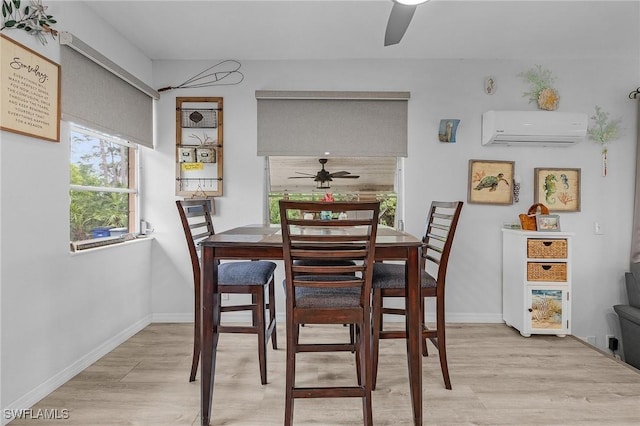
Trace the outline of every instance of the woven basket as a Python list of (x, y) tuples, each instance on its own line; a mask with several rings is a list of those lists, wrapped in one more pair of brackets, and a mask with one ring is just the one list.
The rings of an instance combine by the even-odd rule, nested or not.
[(527, 264), (527, 280), (531, 281), (567, 282), (567, 267), (566, 263), (551, 263), (529, 262)]
[(567, 258), (567, 239), (527, 239), (527, 257), (532, 258), (542, 258), (546, 259), (550, 258), (565, 259)]
[(537, 231), (536, 218), (536, 214), (549, 215), (549, 210), (544, 204), (538, 203), (532, 205), (528, 210), (527, 214), (520, 214), (519, 217), (521, 224), (522, 231), (523, 230)]

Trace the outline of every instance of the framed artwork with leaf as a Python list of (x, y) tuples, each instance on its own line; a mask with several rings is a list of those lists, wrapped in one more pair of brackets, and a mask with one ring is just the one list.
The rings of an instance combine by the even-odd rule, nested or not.
[(482, 204), (501, 204), (506, 205), (513, 204), (513, 193), (514, 161), (482, 160), (471, 159), (469, 163), (468, 188), (468, 202)]
[(576, 212), (580, 211), (580, 179), (581, 169), (577, 168), (534, 168), (534, 203), (541, 203), (548, 207), (549, 211), (572, 212)]

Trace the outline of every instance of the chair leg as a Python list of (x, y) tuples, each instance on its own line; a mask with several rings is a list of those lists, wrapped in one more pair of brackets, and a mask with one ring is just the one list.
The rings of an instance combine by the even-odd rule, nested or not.
[(268, 286), (269, 300), (268, 304), (269, 312), (269, 328), (273, 323), (273, 328), (271, 332), (271, 337), (272, 347), (275, 351), (277, 348), (277, 333), (276, 316), (275, 293), (274, 279), (272, 276)]
[(201, 349), (200, 346), (200, 338), (201, 310), (200, 293), (199, 288), (195, 289), (194, 306), (194, 340), (192, 360), (192, 364), (189, 381), (191, 382), (195, 381), (198, 367)]
[(381, 290), (377, 289), (373, 289), (372, 306), (373, 313), (372, 347), (372, 390), (376, 389), (379, 355), (379, 348), (380, 332), (383, 326), (382, 301)]
[(372, 370), (371, 337), (372, 333), (370, 320), (366, 318), (361, 326), (357, 327), (359, 331), (357, 338), (357, 342), (359, 343), (359, 351), (361, 358), (361, 385), (364, 389), (363, 402), (363, 423), (365, 426), (369, 426), (373, 425), (372, 406)]
[(284, 426), (291, 426), (293, 422), (294, 405), (293, 390), (295, 383), (296, 353), (296, 345), (298, 341), (299, 328), (298, 325), (294, 325), (292, 320), (287, 320), (286, 341), (286, 349), (287, 355), (286, 359), (285, 390), (285, 411)]
[[(355, 325), (353, 324), (349, 324), (349, 341), (352, 346), (353, 344), (354, 349), (352, 351), (353, 354), (355, 351)], [(346, 324), (343, 324), (343, 326), (346, 326)]]
[[(420, 301), (421, 317), (422, 322), (421, 327), (421, 331), (427, 330), (425, 314), (426, 316), (425, 307), (425, 300), (422, 296)], [(423, 335), (422, 340), (422, 354), (424, 357), (428, 356), (427, 338)]]
[(446, 352), (445, 321), (444, 308), (444, 297), (437, 297), (436, 308), (437, 309), (436, 316), (436, 326), (437, 346), (441, 368), (446, 389), (452, 390), (448, 369), (448, 366)]
[(363, 371), (364, 365), (361, 361), (361, 357), (363, 356), (361, 345), (362, 335), (361, 337), (362, 330), (359, 326), (354, 324), (350, 324), (350, 329), (354, 331), (350, 334), (352, 339), (350, 343), (353, 345), (355, 356), (357, 383), (360, 387), (365, 382), (363, 376)]
[(200, 344), (199, 327), (195, 325), (194, 330), (194, 343), (193, 350), (192, 363), (189, 381), (191, 382), (195, 381), (199, 362), (200, 354)]
[(266, 346), (267, 344), (265, 330), (265, 312), (266, 308), (265, 301), (264, 287), (260, 287), (259, 291), (255, 295), (255, 306), (253, 311), (254, 325), (257, 329), (258, 343), (258, 353), (261, 382), (263, 385), (267, 384), (267, 377)]

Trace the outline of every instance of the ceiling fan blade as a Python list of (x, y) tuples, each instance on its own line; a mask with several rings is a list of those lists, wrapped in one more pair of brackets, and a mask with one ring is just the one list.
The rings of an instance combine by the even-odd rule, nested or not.
[(313, 175), (311, 176), (297, 176), (287, 177), (290, 179), (299, 179), (310, 178), (312, 179), (316, 177)]
[(357, 175), (344, 175), (342, 176), (333, 176), (333, 178), (341, 178), (339, 179), (346, 178), (355, 179), (361, 177)]
[(340, 171), (336, 172), (330, 173), (330, 176), (333, 177), (338, 177), (348, 175), (352, 174), (351, 173), (347, 171)]
[(394, 2), (387, 25), (385, 35), (384, 46), (394, 45), (400, 42), (406, 31), (417, 7), (416, 5), (411, 6)]

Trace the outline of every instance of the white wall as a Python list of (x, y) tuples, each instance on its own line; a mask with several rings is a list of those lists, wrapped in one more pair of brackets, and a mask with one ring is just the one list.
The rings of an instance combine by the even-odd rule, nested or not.
[[(428, 204), (435, 199), (467, 199), (468, 159), (513, 160), (522, 179), (520, 202), (511, 206), (465, 204), (449, 266), (447, 294), (447, 319), (456, 322), (501, 322), (501, 225), (506, 222), (517, 222), (519, 213), (525, 212), (533, 202), (533, 168), (538, 167), (566, 167), (582, 169), (582, 212), (561, 214), (562, 229), (575, 233), (572, 333), (580, 337), (596, 336), (598, 346), (604, 347), (604, 334), (619, 334), (612, 305), (625, 301), (623, 293), (623, 273), (628, 269), (633, 201), (636, 141), (636, 103), (626, 97), (637, 84), (640, 67), (637, 56), (608, 61), (544, 59), (527, 61), (499, 60), (245, 61), (241, 67), (246, 79), (239, 85), (196, 89), (181, 89), (163, 93), (158, 105), (158, 142), (156, 150), (145, 158), (146, 218), (155, 226), (158, 245), (154, 253), (152, 310), (158, 319), (191, 318), (191, 278), (186, 248), (174, 205), (174, 116), (176, 96), (224, 96), (224, 196), (216, 199), (215, 228), (220, 231), (248, 223), (262, 223), (263, 159), (256, 156), (256, 111), (255, 90), (407, 90), (411, 92), (409, 104), (409, 155), (405, 162), (406, 230), (420, 236)], [(588, 140), (570, 148), (513, 147), (481, 147), (481, 113), (493, 109), (536, 110), (522, 94), (530, 89), (517, 75), (539, 63), (552, 70), (561, 97), (559, 111), (582, 112), (592, 116), (597, 105), (623, 120), (624, 135), (609, 146), (609, 176), (602, 178), (600, 166), (600, 146)], [(154, 61), (154, 78), (156, 87), (176, 84), (212, 65), (214, 60), (186, 62)], [(440, 118), (461, 118), (456, 144), (439, 143), (437, 136)], [(498, 89), (491, 97), (483, 92), (483, 80), (488, 74), (495, 76)], [(593, 221), (602, 222), (605, 235), (593, 235)], [(278, 301), (280, 313), (283, 308), (281, 291)], [(278, 277), (282, 279), (282, 268), (278, 268)]]
[[(69, 159), (68, 126), (63, 123), (60, 144), (6, 132), (1, 132), (0, 155), (0, 205), (2, 209), (0, 233), (1, 334), (1, 408), (6, 409), (27, 408), (111, 349), (149, 323), (151, 317), (150, 294), (151, 240), (74, 255), (69, 252)], [(123, 40), (80, 2), (52, 2), (48, 10), (58, 21), (57, 29), (71, 32), (143, 80), (151, 82), (151, 62)], [(33, 36), (12, 29), (5, 34), (58, 63), (60, 45), (51, 39), (46, 46), (41, 46)]]
[[(604, 346), (604, 335), (618, 328), (610, 306), (624, 301), (622, 277), (628, 266), (636, 145), (636, 104), (625, 97), (636, 86), (640, 68), (637, 51), (627, 58), (600, 60), (565, 60), (540, 58), (529, 61), (483, 60), (289, 61), (242, 62), (245, 79), (241, 85), (165, 92), (157, 105), (158, 131), (157, 150), (142, 152), (143, 216), (154, 227), (157, 240), (130, 244), (73, 256), (68, 251), (68, 146), (63, 125), (62, 141), (57, 144), (2, 131), (0, 147), (0, 254), (1, 408), (26, 408), (150, 320), (189, 320), (192, 316), (193, 291), (187, 252), (174, 203), (174, 116), (176, 96), (223, 96), (225, 105), (224, 196), (216, 200), (218, 230), (263, 221), (263, 159), (256, 156), (255, 89), (310, 90), (409, 90), (412, 94), (409, 113), (409, 156), (406, 160), (406, 230), (419, 235), (426, 208), (432, 199), (466, 199), (467, 164), (470, 158), (512, 160), (523, 179), (520, 204), (509, 206), (465, 205), (451, 261), (447, 303), (449, 320), (491, 322), (501, 319), (501, 224), (513, 221), (533, 202), (533, 167), (578, 167), (582, 169), (582, 212), (561, 214), (562, 229), (576, 233), (572, 331), (579, 336), (597, 335), (599, 346)], [(480, 115), (489, 109), (534, 109), (521, 94), (529, 89), (516, 75), (538, 63), (553, 70), (561, 97), (560, 110), (592, 113), (596, 103), (624, 121), (625, 135), (609, 147), (610, 174), (601, 178), (599, 147), (591, 141), (566, 149), (480, 147)], [(56, 2), (49, 3), (49, 12), (58, 19), (57, 29), (70, 31), (154, 88), (179, 83), (216, 62), (212, 61), (152, 63), (80, 2)], [(457, 144), (442, 144), (436, 140), (440, 118), (461, 118)], [(27, 35), (12, 31), (8, 35), (53, 60), (60, 60), (57, 42), (42, 46)], [(483, 78), (489, 73), (497, 78), (498, 90), (492, 97), (482, 93)], [(596, 219), (604, 224), (605, 235), (594, 236), (591, 225)]]

